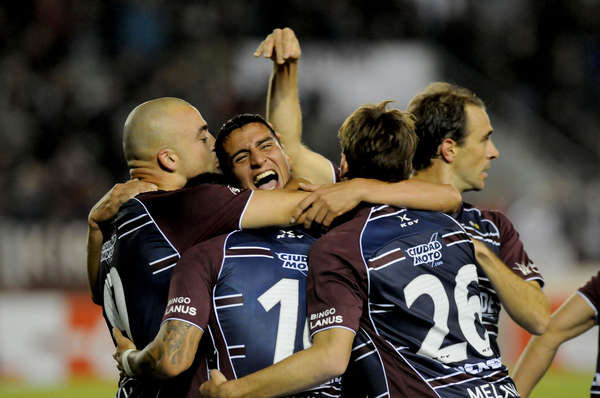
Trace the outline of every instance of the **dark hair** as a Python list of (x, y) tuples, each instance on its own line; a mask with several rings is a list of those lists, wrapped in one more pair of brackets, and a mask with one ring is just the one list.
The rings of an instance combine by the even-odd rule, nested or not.
[(447, 83), (437, 82), (431, 84), (419, 93), (410, 101), (407, 111), (413, 114), (416, 118), (415, 131), (419, 139), (419, 144), (414, 155), (413, 164), (415, 170), (421, 170), (431, 166), (431, 159), (437, 157), (439, 146), (445, 138), (452, 138), (459, 146), (463, 144), (466, 136), (466, 125), (465, 106), (469, 104), (485, 108), (484, 102), (468, 89)]
[(275, 132), (268, 122), (261, 116), (257, 114), (240, 114), (233, 117), (224, 123), (218, 131), (214, 146), (217, 158), (222, 172), (226, 175), (230, 176), (232, 175), (231, 168), (232, 164), (229, 156), (224, 149), (224, 143), (227, 138), (233, 131), (241, 128), (251, 123), (260, 123), (266, 126), (278, 142), (279, 144), (279, 140), (276, 135)]
[(418, 140), (414, 131), (414, 118), (409, 114), (396, 109), (386, 110), (386, 105), (392, 101), (385, 101), (377, 105), (371, 104), (361, 106), (346, 119), (339, 130), (340, 144), (348, 164), (347, 178), (373, 178), (389, 182), (399, 181), (408, 178), (412, 172), (412, 159)]

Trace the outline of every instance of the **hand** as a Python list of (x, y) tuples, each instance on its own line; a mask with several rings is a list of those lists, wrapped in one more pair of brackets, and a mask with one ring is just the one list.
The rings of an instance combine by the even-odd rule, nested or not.
[(223, 384), (227, 382), (227, 380), (223, 374), (219, 371), (213, 368), (210, 372), (209, 380), (205, 382), (200, 386), (199, 390), (202, 397), (217, 398), (225, 397), (226, 396), (222, 387)]
[(362, 198), (362, 192), (359, 188), (360, 181), (352, 180), (334, 184), (315, 185), (300, 183), (302, 190), (314, 192), (298, 204), (293, 214), (293, 218), (299, 223), (303, 223), (305, 228), (310, 228), (313, 222), (321, 225), (324, 227), (329, 227), (335, 218), (351, 210), (361, 202)]
[(129, 349), (137, 349), (134, 343), (123, 335), (119, 329), (113, 327), (112, 332), (114, 338), (117, 344), (116, 350), (113, 357), (117, 363), (117, 367), (119, 371), (121, 376), (127, 376), (124, 371), (122, 365), (122, 361), (121, 357), (124, 352)]
[(89, 226), (97, 229), (100, 222), (108, 220), (117, 213), (121, 205), (138, 194), (149, 191), (155, 191), (158, 189), (156, 185), (138, 180), (139, 179), (133, 179), (124, 183), (116, 184), (94, 205), (89, 214), (88, 219)]
[(293, 30), (287, 27), (283, 29), (274, 29), (272, 33), (268, 35), (258, 47), (254, 54), (255, 57), (263, 56), (272, 60), (277, 64), (282, 65), (287, 62), (290, 63), (297, 62), (301, 55), (301, 51), (298, 39), (297, 39)]

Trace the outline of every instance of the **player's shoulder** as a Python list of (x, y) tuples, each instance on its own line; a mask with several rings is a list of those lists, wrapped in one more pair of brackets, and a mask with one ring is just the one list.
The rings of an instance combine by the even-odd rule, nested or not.
[(339, 220), (329, 231), (317, 239), (312, 247), (311, 252), (324, 250), (328, 251), (351, 248), (351, 246), (358, 245), (359, 237), (369, 216), (370, 208), (366, 206), (361, 206), (345, 216), (343, 220)]
[(502, 210), (476, 207), (471, 204), (464, 202), (459, 217), (459, 221), (465, 225), (469, 225), (474, 228), (484, 230), (493, 230), (498, 233), (505, 233), (515, 230), (514, 226), (512, 222), (506, 214)]

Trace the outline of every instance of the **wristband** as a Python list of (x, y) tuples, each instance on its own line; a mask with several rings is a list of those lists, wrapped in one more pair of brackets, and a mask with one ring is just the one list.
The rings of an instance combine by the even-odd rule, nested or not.
[(134, 373), (128, 362), (128, 357), (131, 352), (136, 351), (135, 349), (128, 349), (122, 354), (121, 359), (121, 364), (123, 369), (127, 376), (132, 377), (134, 377)]

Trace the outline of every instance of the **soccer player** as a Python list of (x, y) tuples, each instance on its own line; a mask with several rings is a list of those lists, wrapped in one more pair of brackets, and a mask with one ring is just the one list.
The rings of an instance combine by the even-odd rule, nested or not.
[[(416, 116), (416, 132), (419, 138), (419, 144), (413, 162), (416, 172), (415, 178), (431, 182), (450, 184), (461, 192), (483, 189), (491, 161), (500, 155), (491, 138), (493, 130), (483, 101), (468, 89), (445, 83), (432, 83), (410, 101), (407, 111)], [(514, 321), (530, 333), (540, 334), (544, 332), (549, 321), (549, 301), (541, 289), (544, 282), (541, 274), (527, 254), (516, 230), (508, 218), (501, 212), (476, 208), (468, 203), (464, 203), (454, 216), (462, 225), (471, 238), (486, 244), (476, 246), (479, 262), (484, 272), (479, 281), (482, 288), (483, 322), (490, 335), (492, 345), (497, 345), (499, 313), (502, 305)]]
[[(473, 245), (462, 227), (449, 215), (386, 206), (365, 205), (357, 210), (350, 220), (334, 228), (314, 244), (309, 255), (309, 276), (307, 294), (309, 328), (313, 338), (313, 346), (272, 366), (240, 379), (224, 382), (223, 376), (216, 371), (211, 371), (211, 380), (203, 385), (200, 392), (207, 396), (277, 396), (298, 392), (344, 373), (349, 361), (353, 362), (353, 376), (360, 389), (343, 392), (355, 396), (452, 397), (498, 393), (511, 397), (519, 396), (480, 320), (481, 310)], [(408, 178), (412, 170), (411, 161), (417, 142), (413, 121), (409, 115), (398, 110), (386, 110), (384, 104), (362, 106), (345, 121), (339, 132), (342, 154), (341, 171), (348, 178), (376, 178), (391, 182)]]
[[(576, 292), (572, 294), (552, 316), (546, 332), (542, 335), (533, 337), (526, 348), (517, 365), (513, 377), (522, 396), (528, 397), (540, 379), (544, 376), (561, 344), (585, 332), (599, 323), (598, 311), (600, 307), (600, 272)], [(597, 360), (595, 376), (591, 386), (590, 394), (591, 398), (600, 396), (600, 353)]]

